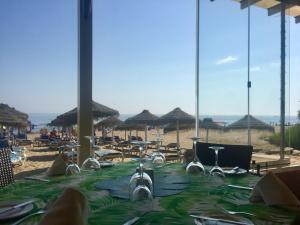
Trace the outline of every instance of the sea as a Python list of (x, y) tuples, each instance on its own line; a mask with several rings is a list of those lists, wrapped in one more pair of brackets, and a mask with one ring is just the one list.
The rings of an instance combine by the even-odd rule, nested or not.
[[(48, 122), (49, 123), (59, 115), (58, 113), (29, 113), (29, 120), (35, 125), (33, 131), (38, 131), (42, 128), (47, 127)], [(207, 118), (211, 118), (215, 121), (219, 123), (221, 123), (225, 125), (228, 125), (242, 118), (244, 116), (242, 115), (200, 115), (200, 119)], [(280, 116), (276, 115), (252, 115), (255, 117), (263, 121), (268, 124), (276, 125), (280, 123)], [(297, 117), (298, 116), (286, 116), (286, 123), (293, 124), (300, 123), (300, 122)], [(134, 116), (134, 114), (120, 114), (119, 119), (123, 121), (130, 117)], [(162, 115), (157, 115), (160, 116)]]

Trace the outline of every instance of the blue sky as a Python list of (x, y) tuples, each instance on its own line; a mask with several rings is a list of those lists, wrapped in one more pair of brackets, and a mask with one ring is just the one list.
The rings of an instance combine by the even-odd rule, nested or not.
[[(93, 99), (118, 110), (122, 113), (137, 113), (146, 108), (154, 113), (163, 114), (178, 106), (190, 113), (194, 114), (195, 26), (195, 0), (94, 0), (93, 83)], [(32, 112), (62, 113), (76, 106), (77, 94), (77, 1), (69, 0), (1, 0), (0, 5), (0, 102), (5, 102), (27, 113)], [(241, 10), (236, 2), (229, 0), (219, 0), (212, 2), (208, 0), (201, 0), (200, 25), (200, 114), (223, 115), (241, 115), (246, 113), (247, 99), (246, 81), (247, 77), (247, 10)], [(266, 10), (252, 7), (251, 76), (252, 83), (251, 94), (251, 112), (255, 115), (279, 115), (280, 53), (280, 19), (279, 14), (268, 18)], [(300, 106), (300, 67), (299, 41), (300, 33), (300, 24), (296, 25), (292, 17), (290, 24), (290, 44), (291, 86), (287, 88), (287, 98), (290, 91), (291, 114), (295, 115)]]

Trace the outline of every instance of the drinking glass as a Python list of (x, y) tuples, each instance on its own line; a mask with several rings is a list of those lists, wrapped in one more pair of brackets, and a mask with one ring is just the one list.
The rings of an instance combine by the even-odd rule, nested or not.
[(199, 160), (197, 156), (196, 149), (197, 140), (200, 138), (193, 138), (193, 144), (194, 156), (194, 160), (187, 165), (186, 170), (187, 173), (196, 174), (203, 172), (205, 175), (205, 169), (204, 167)]
[(83, 163), (81, 169), (84, 170), (97, 170), (101, 168), (100, 164), (95, 158), (91, 157), (87, 158)]
[(97, 146), (95, 144), (94, 137), (92, 136), (85, 136), (85, 138), (89, 139), (90, 143), (91, 151), (90, 155), (92, 155), (84, 161), (81, 168), (83, 170), (97, 170), (101, 168), (101, 166), (100, 164), (95, 157), (94, 150)]
[(220, 166), (219, 168), (218, 161), (218, 154), (219, 150), (223, 150), (225, 148), (221, 146), (213, 146), (209, 147), (209, 148), (214, 150), (215, 154), (215, 165), (210, 171), (210, 175), (214, 176), (218, 176), (225, 177), (225, 175), (223, 170)]
[(149, 175), (142, 170), (144, 170), (144, 166), (142, 162), (142, 158), (143, 146), (142, 144), (139, 148), (140, 152), (139, 157), (139, 165), (138, 172), (135, 173), (131, 178), (129, 183), (130, 191), (130, 197), (133, 201), (145, 199), (152, 199), (153, 188), (153, 184), (151, 179)]
[(78, 165), (75, 162), (74, 164), (74, 159), (75, 149), (73, 148), (71, 149), (72, 153), (72, 163), (67, 166), (65, 174), (66, 176), (70, 176), (71, 175), (80, 173), (80, 169)]
[(164, 154), (160, 152), (154, 152), (151, 156), (152, 163), (156, 165), (160, 165), (165, 163), (166, 159)]
[(149, 199), (152, 199), (152, 193), (146, 185), (141, 184), (135, 187), (133, 191), (131, 196), (131, 200), (133, 201)]

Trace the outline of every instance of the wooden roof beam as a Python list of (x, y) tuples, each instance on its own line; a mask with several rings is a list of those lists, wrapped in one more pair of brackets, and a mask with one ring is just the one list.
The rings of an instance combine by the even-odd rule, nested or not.
[(240, 4), (241, 4), (241, 9), (244, 9), (259, 2), (260, 1), (262, 0), (242, 0)]
[(295, 17), (295, 23), (300, 23), (300, 16), (296, 16), (298, 17)]
[(284, 3), (280, 3), (272, 7), (268, 8), (268, 16), (271, 16), (280, 12), (281, 12), (281, 4), (284, 4), (286, 10), (296, 5), (294, 4), (288, 4)]

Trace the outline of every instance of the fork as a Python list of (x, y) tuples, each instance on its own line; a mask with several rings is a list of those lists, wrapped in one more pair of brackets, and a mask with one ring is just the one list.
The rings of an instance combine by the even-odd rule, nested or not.
[(12, 224), (13, 225), (17, 225), (21, 224), (21, 223), (29, 218), (30, 218), (36, 215), (44, 214), (46, 211), (47, 210), (40, 210), (36, 212), (28, 215), (24, 217)]
[(224, 208), (220, 206), (217, 206), (220, 208), (224, 211), (228, 213), (229, 214), (234, 215), (238, 214), (236, 215), (240, 214), (238, 215), (243, 215), (254, 216), (254, 214), (246, 212), (240, 211), (231, 211)]

